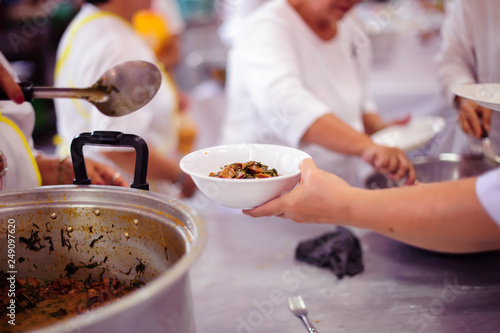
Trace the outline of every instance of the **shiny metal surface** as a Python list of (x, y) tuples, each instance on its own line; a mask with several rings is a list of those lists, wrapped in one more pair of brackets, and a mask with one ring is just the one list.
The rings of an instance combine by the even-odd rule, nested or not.
[[(417, 180), (423, 183), (427, 183), (454, 180), (464, 178), (477, 176), (495, 168), (500, 167), (500, 164), (482, 156), (477, 155), (468, 156), (448, 153), (446, 154), (441, 154), (435, 157), (420, 157), (413, 160), (412, 162), (415, 168)], [(373, 189), (387, 188), (401, 186), (404, 182), (399, 183), (387, 178), (384, 174), (375, 173), (367, 177), (365, 184), (366, 188)]]
[(309, 333), (318, 333), (317, 331), (307, 318), (307, 308), (301, 296), (297, 295), (298, 296), (292, 296), (288, 298), (288, 302), (290, 310), (290, 311), (302, 320), (306, 328)]
[[(0, 221), (15, 220), (15, 236), (18, 241), (21, 236), (29, 239), (33, 232), (38, 232), (39, 240), (36, 250), (30, 249), (23, 243), (16, 242), (16, 277), (57, 278), (65, 275), (66, 264), (72, 263), (78, 266), (94, 263), (98, 266), (90, 269), (81, 267), (72, 277), (83, 280), (90, 274), (97, 280), (104, 269), (103, 277), (115, 276), (125, 283), (137, 277), (147, 284), (121, 300), (104, 306), (98, 309), (37, 331), (42, 332), (163, 332), (167, 331), (188, 332), (195, 331), (188, 272), (203, 250), (206, 236), (204, 225), (197, 213), (186, 205), (169, 197), (140, 190), (101, 186), (54, 186), (25, 191), (10, 191), (0, 192)], [(7, 224), (0, 224), (0, 253), (7, 253)], [(7, 256), (0, 256), (0, 267), (7, 267)], [(144, 265), (144, 272), (137, 268), (139, 264)]]
[(115, 66), (104, 73), (92, 87), (84, 88), (33, 87), (33, 97), (50, 99), (57, 98), (73, 98), (85, 100), (92, 104), (102, 113), (108, 116), (116, 117), (123, 116), (138, 110), (149, 102), (156, 94), (161, 85), (162, 79), (162, 75), (159, 69), (153, 64), (143, 61), (129, 61)]
[(421, 333), (500, 332), (500, 252), (464, 255), (448, 255), (421, 250), (365, 230), (354, 229), (363, 250), (365, 270), (358, 275), (340, 280), (329, 270), (315, 267), (294, 260), (295, 249), (299, 242), (321, 235), (335, 229), (332, 225), (299, 224), (274, 217), (255, 219), (242, 215), (241, 211), (225, 209), (212, 205), (204, 207), (205, 200), (199, 199), (192, 204), (204, 209), (199, 211), (208, 228), (209, 237), (205, 251), (191, 271), (191, 279), (197, 327), (200, 332), (259, 333), (279, 332), (304, 333), (304, 327), (288, 309), (287, 297), (300, 294), (307, 305), (309, 318), (319, 332), (349, 333)]
[(121, 116), (126, 115), (139, 109), (148, 103), (156, 94), (162, 83), (162, 75), (159, 69), (153, 64), (143, 61), (130, 61), (118, 65), (107, 71), (100, 78), (93, 87), (99, 90), (103, 89), (109, 93), (109, 99), (104, 102), (99, 102), (93, 103), (102, 113), (111, 116)]

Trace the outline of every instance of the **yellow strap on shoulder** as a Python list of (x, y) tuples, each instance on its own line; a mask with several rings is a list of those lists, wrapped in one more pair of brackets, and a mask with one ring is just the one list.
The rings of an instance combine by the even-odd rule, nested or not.
[(57, 60), (55, 67), (55, 77), (57, 78), (60, 74), (62, 68), (66, 62), (68, 58), (72, 48), (73, 42), (77, 34), (81, 29), (84, 26), (90, 22), (102, 17), (111, 16), (120, 17), (112, 13), (104, 11), (100, 11), (86, 17), (79, 22), (75, 22), (68, 27), (69, 31), (68, 43), (63, 51), (61, 55)]
[[(62, 69), (66, 63), (68, 59), (75, 39), (78, 32), (87, 24), (93, 21), (102, 17), (113, 16), (119, 17), (112, 13), (104, 11), (100, 11), (86, 17), (78, 22), (74, 22), (68, 27), (69, 31), (68, 43), (64, 49), (60, 57), (56, 61), (54, 77), (57, 78), (60, 74)], [(80, 100), (73, 99), (72, 102), (75, 108), (80, 115), (88, 122), (90, 121), (90, 116), (89, 114), (82, 104)], [(75, 83), (71, 82), (68, 82), (69, 87), (73, 87)]]
[(14, 131), (18, 134), (21, 139), (26, 150), (29, 156), (37, 178), (38, 183), (38, 187), (42, 185), (42, 180), (40, 172), (35, 158), (34, 157), (30, 147), (26, 138), (24, 134), (21, 130), (13, 121), (6, 117), (4, 117), (1, 113), (1, 109), (0, 112), (0, 122), (4, 122), (5, 123), (14, 129)]

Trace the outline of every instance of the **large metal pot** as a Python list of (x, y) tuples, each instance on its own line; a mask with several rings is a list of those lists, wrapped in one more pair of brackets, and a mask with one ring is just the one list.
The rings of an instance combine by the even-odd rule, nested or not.
[[(421, 157), (415, 158), (412, 162), (416, 172), (418, 182), (426, 183), (455, 180), (470, 177), (478, 176), (492, 169), (500, 167), (500, 165), (492, 160), (480, 155), (464, 155), (446, 153), (433, 157)], [(371, 189), (376, 189), (398, 187), (403, 185), (403, 181), (397, 182), (380, 173), (374, 173), (366, 178), (365, 183), (366, 188)]]
[[(74, 278), (85, 279), (89, 274), (98, 281), (100, 277), (113, 276), (125, 283), (137, 277), (147, 284), (136, 291), (113, 303), (42, 329), (36, 332), (90, 332), (94, 333), (127, 332), (195, 332), (188, 271), (202, 252), (206, 237), (206, 230), (198, 214), (192, 209), (181, 202), (166, 196), (142, 190), (107, 186), (73, 185), (46, 187), (25, 191), (0, 192), (0, 266), (19, 278), (55, 279), (68, 274), (68, 266)], [(75, 168), (76, 182), (85, 182), (86, 172), (82, 159), (72, 152)], [(7, 257), (8, 235), (14, 235), (16, 261), (11, 267)], [(105, 141), (108, 145), (113, 140), (101, 134), (96, 137), (87, 133), (80, 145)], [(146, 163), (142, 157), (141, 164), (147, 168), (147, 145), (146, 152), (138, 151), (137, 156), (146, 155)], [(136, 170), (136, 180), (145, 179), (145, 174)], [(147, 183), (138, 184), (134, 181), (135, 187), (147, 187)], [(82, 147), (76, 147), (80, 155)], [(19, 242), (22, 236), (25, 242)]]

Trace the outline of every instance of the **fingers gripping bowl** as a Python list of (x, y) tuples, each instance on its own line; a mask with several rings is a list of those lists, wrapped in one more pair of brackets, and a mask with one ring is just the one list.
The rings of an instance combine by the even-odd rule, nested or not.
[[(300, 178), (300, 172), (299, 165), (302, 160), (311, 156), (299, 150), (284, 146), (261, 144), (239, 144), (235, 145), (218, 146), (195, 151), (185, 156), (180, 162), (181, 169), (192, 178), (199, 190), (209, 198), (226, 207), (238, 209), (251, 209), (279, 196), (284, 192), (289, 191), (296, 185)], [(210, 172), (216, 172), (226, 165), (234, 163), (244, 163), (249, 161), (256, 161), (268, 166), (277, 170), (279, 176), (275, 177), (256, 179), (232, 179), (209, 177)]]

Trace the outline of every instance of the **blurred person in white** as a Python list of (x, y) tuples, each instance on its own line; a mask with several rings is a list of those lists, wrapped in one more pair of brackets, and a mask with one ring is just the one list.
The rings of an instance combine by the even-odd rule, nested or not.
[(453, 181), (385, 189), (375, 191), (351, 187), (339, 177), (319, 169), (311, 159), (306, 159), (300, 164), (301, 176), (300, 184), (290, 192), (244, 213), (253, 217), (274, 216), (290, 219), (300, 223), (334, 224), (372, 230), (391, 238), (425, 249), (449, 253), (467, 253), (500, 250), (500, 167), (477, 178), (469, 178)]
[(185, 32), (186, 25), (178, 4), (176, 0), (152, 0), (151, 5), (151, 9), (141, 10), (135, 13), (132, 19), (132, 22), (136, 31), (148, 44), (154, 51), (158, 59), (164, 66), (166, 70), (171, 76), (175, 85), (178, 99), (179, 119), (179, 152), (182, 156), (189, 152), (196, 133), (196, 125), (190, 115), (190, 100), (188, 94), (181, 90), (176, 83), (175, 70), (182, 56), (181, 43), (181, 35)]
[(274, 0), (259, 7), (246, 22), (235, 40), (229, 55), (227, 91), (228, 102), (226, 117), (224, 121), (221, 141), (226, 144), (245, 143), (260, 143), (277, 144), (300, 148), (311, 155), (321, 169), (335, 173), (355, 186), (361, 186), (362, 181), (359, 176), (360, 157), (381, 172), (388, 173), (395, 179), (407, 178), (407, 184), (412, 184), (415, 179), (414, 168), (400, 149), (376, 145), (368, 136), (389, 125), (383, 122), (375, 111), (376, 108), (366, 89), (371, 57), (370, 41), (348, 13), (358, 0)]
[[(442, 91), (448, 102), (459, 111), (458, 120), (460, 128), (468, 135), (478, 139), (482, 137), (483, 128), (490, 138), (492, 149), (500, 156), (500, 113), (479, 105), (474, 101), (457, 96), (452, 92), (455, 86), (468, 83), (500, 83), (500, 41), (497, 36), (500, 31), (500, 21), (498, 17), (500, 10), (500, 1), (494, 0), (479, 0), (473, 1), (455, 0), (446, 12), (446, 19), (443, 25), (441, 33), (443, 39), (441, 49), (437, 57), (437, 72)], [(460, 141), (460, 134), (455, 138)]]
[(152, 9), (159, 13), (163, 16), (168, 26), (168, 42), (164, 44), (163, 50), (158, 56), (159, 60), (163, 63), (168, 70), (172, 71), (179, 61), (181, 56), (180, 41), (181, 36), (185, 30), (186, 25), (178, 4), (176, 0), (152, 0)]
[[(139, 135), (148, 143), (149, 151), (148, 180), (152, 190), (172, 195), (189, 196), (193, 194), (195, 187), (191, 179), (180, 171), (176, 149), (178, 130), (178, 101), (175, 87), (167, 72), (162, 71), (163, 80), (159, 90), (155, 96), (146, 106), (129, 115), (113, 118), (104, 116), (91, 104), (77, 100), (63, 99), (56, 100), (57, 127), (61, 140), (58, 151), (62, 155), (67, 154), (68, 143), (79, 133), (97, 130), (110, 130)], [(162, 68), (153, 51), (135, 31), (131, 23), (132, 17), (137, 11), (150, 8), (152, 0), (89, 0), (82, 5), (81, 9), (65, 31), (58, 48), (55, 75), (55, 85), (59, 87), (86, 87), (92, 85), (106, 70), (126, 61), (141, 60), (151, 62)], [(125, 148), (104, 148), (90, 147), (89, 153), (97, 158), (105, 157), (104, 161), (109, 161), (128, 179), (132, 179), (135, 156), (135, 151)], [(183, 188), (178, 194), (178, 188), (172, 185), (177, 182)]]
[(138, 11), (133, 15), (132, 22), (138, 34), (144, 38), (148, 44), (154, 51), (158, 59), (169, 73), (173, 73), (174, 68), (178, 63), (180, 59), (180, 38), (185, 29), (185, 23), (176, 0), (151, 0), (151, 8), (143, 9)]
[(234, 39), (242, 25), (245, 19), (249, 17), (259, 6), (269, 1), (270, 0), (217, 0), (223, 4), (222, 8), (222, 24), (220, 25), (218, 33), (221, 40), (226, 46), (230, 47)]
[[(11, 100), (0, 100), (0, 190), (8, 190), (32, 188), (44, 185), (72, 184), (74, 177), (71, 158), (60, 159), (56, 156), (49, 155), (35, 149), (32, 136), (35, 120), (34, 110), (30, 103), (24, 102), (24, 96), (17, 83), (19, 79), (10, 66), (6, 58), (0, 52), (0, 90), (5, 91)], [(128, 186), (125, 180), (111, 167), (86, 159), (87, 174), (91, 178), (92, 184), (101, 185), (109, 185)]]

